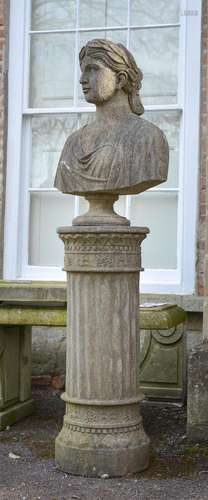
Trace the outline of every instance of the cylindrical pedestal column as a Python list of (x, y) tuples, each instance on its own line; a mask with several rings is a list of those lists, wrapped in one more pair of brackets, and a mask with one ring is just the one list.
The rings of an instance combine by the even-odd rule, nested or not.
[(66, 391), (63, 397), (66, 403), (66, 411), (63, 427), (56, 441), (56, 461), (62, 470), (74, 474), (99, 477), (107, 473), (110, 477), (123, 475), (143, 470), (148, 466), (149, 456), (149, 440), (144, 432), (138, 404), (142, 398), (139, 388), (139, 324), (138, 320), (139, 302), (139, 273), (141, 268), (140, 245), (148, 232), (147, 228), (80, 227), (59, 228), (59, 234), (65, 245), (65, 269), (67, 273), (68, 306)]

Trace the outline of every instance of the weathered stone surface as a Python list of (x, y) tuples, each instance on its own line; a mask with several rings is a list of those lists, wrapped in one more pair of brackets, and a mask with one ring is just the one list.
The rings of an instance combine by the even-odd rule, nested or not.
[(184, 330), (184, 322), (186, 319), (186, 315), (185, 311), (176, 305), (159, 303), (161, 304), (149, 303), (151, 304), (141, 304), (140, 309), (140, 347), (141, 351), (140, 358), (140, 378), (141, 388), (145, 395), (149, 398), (173, 400), (183, 400), (186, 392), (186, 340)]
[(146, 303), (140, 305), (140, 315), (142, 324), (142, 328), (146, 330), (150, 329), (153, 330), (168, 330), (182, 323), (186, 320), (186, 315), (185, 311), (181, 308), (174, 304), (161, 303), (159, 304), (155, 303), (151, 304), (144, 304)]
[(84, 227), (60, 228), (60, 235), (65, 244), (65, 269), (67, 271), (68, 301), (67, 366), (66, 381), (66, 391), (63, 397), (66, 403), (66, 412), (63, 428), (56, 441), (56, 461), (63, 470), (70, 473), (93, 476), (100, 476), (105, 473), (111, 476), (120, 476), (147, 468), (149, 459), (149, 441), (144, 432), (139, 411), (139, 402), (142, 397), (139, 387), (139, 381), (138, 288), (139, 271), (141, 267), (140, 254), (137, 249), (149, 230), (142, 228), (114, 228), (109, 226), (104, 229), (98, 227), (92, 228)]
[(187, 431), (189, 439), (195, 441), (208, 441), (208, 342), (203, 342), (194, 348), (189, 356), (188, 365), (188, 389), (187, 412)]
[(35, 306), (30, 307), (23, 305), (6, 305), (8, 306), (3, 305), (2, 308), (0, 305), (0, 325), (36, 325), (43, 326), (41, 325), (54, 326), (61, 326), (66, 324), (66, 307), (41, 307)]
[(96, 104), (96, 111), (94, 121), (90, 124), (73, 133), (67, 140), (61, 155), (55, 180), (55, 185), (61, 192), (77, 194), (102, 193), (124, 194), (139, 193), (166, 180), (168, 169), (168, 144), (162, 131), (156, 126), (140, 117), (144, 110), (139, 97), (139, 90), (141, 86), (142, 74), (133, 57), (123, 45), (114, 43), (110, 41), (97, 39), (87, 43), (80, 53), (80, 62), (82, 74), (80, 80), (85, 98), (89, 102)]
[(31, 413), (32, 409), (31, 390), (31, 328), (27, 327), (1, 327), (0, 328), (0, 430)]
[[(32, 343), (32, 364), (33, 368), (32, 373), (37, 376), (39, 375), (43, 376), (48, 375), (52, 376), (65, 374), (66, 370), (66, 328), (48, 327), (43, 327), (39, 328), (35, 327), (37, 328), (33, 328)], [(66, 312), (65, 314), (65, 325), (66, 323)]]
[(140, 385), (143, 393), (149, 398), (164, 400), (184, 400), (186, 392), (186, 345), (183, 325), (167, 330), (140, 331), (141, 352), (140, 357)]

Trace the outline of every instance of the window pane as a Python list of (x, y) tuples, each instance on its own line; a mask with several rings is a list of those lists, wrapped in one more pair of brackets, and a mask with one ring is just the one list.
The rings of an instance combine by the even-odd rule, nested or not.
[(53, 34), (33, 35), (31, 41), (31, 56), (30, 79), (30, 107), (44, 108), (53, 107), (64, 107), (73, 105), (74, 73), (74, 58), (75, 38), (74, 34), (69, 33), (65, 34)]
[(53, 187), (54, 179), (60, 154), (67, 136), (71, 134), (77, 127), (78, 119), (76, 114), (62, 116), (52, 115), (33, 117), (32, 120), (32, 147), (31, 160), (30, 183), (30, 187), (37, 188), (48, 188)]
[(146, 25), (153, 24), (174, 23), (179, 22), (179, 14), (180, 0), (169, 0), (171, 1), (163, 0), (130, 0), (131, 10), (131, 25)]
[(80, 27), (91, 27), (114, 26), (125, 26), (127, 23), (127, 16), (128, 4), (127, 0), (80, 0), (80, 17), (79, 19)]
[(75, 28), (76, 18), (76, 0), (32, 0), (32, 15), (31, 26), (32, 30), (63, 29)]
[(79, 32), (79, 49), (80, 51), (83, 46), (85, 46), (88, 41), (96, 38), (109, 39), (117, 43), (122, 43), (126, 46), (127, 38), (127, 29), (123, 29), (125, 30), (112, 30), (92, 31), (88, 32), (88, 31)]
[(152, 122), (163, 130), (167, 138), (169, 146), (169, 153), (170, 157), (169, 162), (169, 169), (168, 178), (167, 182), (164, 183), (160, 186), (163, 188), (167, 187), (174, 188), (178, 188), (178, 181), (179, 159), (179, 147), (180, 117), (180, 111), (157, 111), (155, 112), (149, 111), (145, 113), (144, 118)]
[(119, 214), (120, 215), (125, 217), (126, 198), (126, 196), (122, 195), (120, 195), (118, 201), (115, 202), (114, 207), (115, 212)]
[(57, 227), (64, 225), (71, 225), (74, 214), (74, 196), (70, 195), (65, 195), (58, 193), (37, 192), (37, 193), (30, 193), (30, 217), (29, 240), (29, 265), (46, 266), (63, 266), (64, 247), (63, 243), (59, 238), (56, 232)]
[[(83, 46), (85, 46), (88, 41), (93, 39), (96, 38), (108, 39), (113, 41), (117, 43), (121, 43), (125, 45), (126, 45), (127, 41), (127, 30), (106, 30), (104, 31), (82, 32), (79, 33), (79, 49), (80, 51)], [(78, 94), (79, 100), (79, 104), (85, 106), (91, 106), (92, 108), (92, 104), (88, 104), (85, 100), (82, 91), (80, 83), (79, 82), (78, 84)], [(79, 67), (78, 72), (79, 77), (78, 79), (78, 83), (80, 77), (81, 72)]]
[(177, 266), (177, 194), (173, 193), (156, 193), (150, 192), (145, 194), (133, 196), (131, 198), (131, 222), (133, 226), (146, 226), (150, 228), (150, 233), (142, 244), (142, 265), (147, 269), (175, 269)]
[(85, 213), (87, 212), (89, 208), (89, 204), (85, 198), (80, 196), (79, 199), (79, 215), (87, 214)]
[(139, 29), (131, 30), (130, 37), (130, 49), (134, 55), (138, 65), (142, 69), (144, 76), (141, 93), (144, 104), (171, 104), (177, 102), (177, 90), (178, 82), (177, 78), (178, 68), (178, 44), (179, 32), (178, 28), (160, 28), (156, 29), (146, 29), (148, 30)]

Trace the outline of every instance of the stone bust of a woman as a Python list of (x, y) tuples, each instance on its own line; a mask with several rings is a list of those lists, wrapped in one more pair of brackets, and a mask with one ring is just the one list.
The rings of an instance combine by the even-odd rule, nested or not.
[(80, 81), (86, 101), (96, 105), (96, 111), (93, 122), (83, 127), (69, 136), (62, 151), (55, 179), (55, 185), (61, 192), (82, 195), (95, 192), (106, 193), (125, 194), (138, 193), (165, 181), (167, 177), (168, 165), (168, 144), (162, 131), (151, 123), (140, 117), (144, 110), (140, 98), (139, 92), (143, 75), (130, 52), (121, 44), (116, 44), (108, 40), (96, 39), (89, 42), (82, 49), (79, 54), (81, 70), (81, 76)]

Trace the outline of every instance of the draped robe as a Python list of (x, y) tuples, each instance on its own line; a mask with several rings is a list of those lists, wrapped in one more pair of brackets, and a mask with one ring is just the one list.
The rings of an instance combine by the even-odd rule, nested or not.
[(64, 193), (81, 194), (97, 192), (103, 192), (127, 194), (138, 193), (165, 181), (168, 173), (168, 145), (164, 134), (158, 127), (130, 112), (126, 119), (117, 123), (108, 131), (107, 138), (95, 124), (86, 125), (68, 137), (61, 154), (54, 183), (55, 187)]

